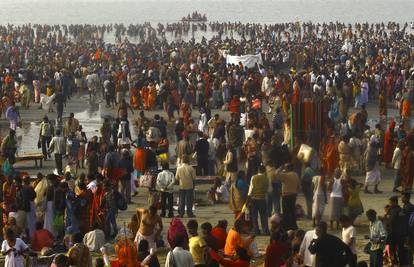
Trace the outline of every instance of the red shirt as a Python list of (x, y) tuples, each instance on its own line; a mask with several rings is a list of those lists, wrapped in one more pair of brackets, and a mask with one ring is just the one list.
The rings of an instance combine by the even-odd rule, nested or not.
[(36, 251), (40, 251), (45, 247), (47, 247), (52, 248), (54, 244), (54, 237), (52, 233), (45, 229), (40, 229), (42, 230), (37, 230), (33, 233), (32, 242), (31, 240), (32, 250)]
[(279, 267), (283, 265), (284, 263), (283, 258), (288, 252), (288, 247), (287, 245), (280, 242), (274, 241), (272, 241), (272, 243), (268, 245), (267, 249), (266, 250), (266, 255), (264, 267)]
[(226, 241), (227, 237), (227, 233), (225, 230), (225, 229), (218, 227), (214, 227), (211, 232), (212, 236), (216, 238), (219, 249), (224, 249), (224, 248)]
[(250, 267), (250, 263), (247, 261), (239, 259), (233, 260), (225, 259), (212, 250), (210, 253), (211, 257), (219, 263), (224, 267)]

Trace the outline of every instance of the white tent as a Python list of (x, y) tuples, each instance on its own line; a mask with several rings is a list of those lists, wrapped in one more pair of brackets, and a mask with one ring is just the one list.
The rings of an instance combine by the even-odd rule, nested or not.
[(226, 59), (226, 63), (229, 64), (233, 64), (238, 65), (240, 61), (242, 63), (244, 67), (251, 68), (257, 67), (256, 66), (256, 64), (263, 64), (261, 54), (256, 54), (258, 55), (249, 55), (235, 56), (227, 55)]

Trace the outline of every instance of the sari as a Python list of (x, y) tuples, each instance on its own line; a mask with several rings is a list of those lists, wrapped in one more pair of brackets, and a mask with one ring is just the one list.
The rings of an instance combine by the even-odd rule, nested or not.
[(133, 242), (126, 238), (121, 238), (117, 243), (115, 246), (115, 251), (118, 258), (118, 262), (119, 266), (135, 267), (139, 267), (140, 265), (137, 255), (137, 250), (133, 243)]

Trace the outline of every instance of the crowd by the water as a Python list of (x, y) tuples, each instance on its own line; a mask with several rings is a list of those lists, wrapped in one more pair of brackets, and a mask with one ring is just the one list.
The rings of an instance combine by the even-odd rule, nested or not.
[[(147, 23), (142, 25), (42, 25), (0, 26), (0, 68), (1, 108), (10, 125), (10, 133), (1, 140), (2, 170), (1, 189), (3, 242), (1, 248), (7, 267), (25, 266), (24, 256), (35, 261), (34, 252), (44, 255), (54, 254), (52, 266), (159, 266), (158, 256), (169, 250), (164, 266), (249, 266), (252, 260), (262, 256), (265, 267), (284, 266), (368, 266), (357, 259), (355, 219), (365, 213), (359, 192), (380, 194), (380, 184), (384, 167), (394, 169), (395, 176), (392, 191), (401, 193), (401, 207), (397, 195), (391, 198), (383, 211), (367, 210), (365, 214), (369, 221), (369, 242), (364, 251), (369, 254), (369, 265), (375, 267), (390, 263), (408, 267), (413, 262), (414, 238), (414, 207), (410, 201), (414, 175), (414, 132), (410, 128), (411, 106), (414, 100), (413, 37), (406, 24), (289, 23), (272, 25), (229, 23), (192, 24), (182, 22), (154, 27)], [(45, 114), (40, 124), (38, 147), (45, 159), (54, 158), (56, 170), (52, 173), (40, 172), (34, 180), (16, 166), (16, 129), (26, 122), (18, 110), (39, 108), (39, 103)], [(87, 136), (69, 106), (72, 99), (88, 93), (91, 104), (102, 98), (107, 109), (116, 109), (116, 118), (105, 118), (97, 136)], [(214, 183), (207, 196), (211, 205), (227, 202), (235, 217), (233, 222), (211, 218), (210, 222), (197, 221), (193, 212), (195, 188), (200, 180)], [(130, 206), (138, 187), (148, 187), (148, 207), (139, 207), (128, 225), (118, 225), (117, 216)], [(211, 38), (167, 41), (166, 35), (180, 36), (198, 30), (214, 32)], [(378, 112), (369, 116), (379, 118), (374, 128), (368, 125), (367, 105), (378, 105)], [(314, 228), (306, 232), (298, 228), (297, 217), (313, 220)], [(270, 236), (267, 248), (257, 248), (256, 235)], [(342, 239), (329, 234), (326, 219), (332, 229), (342, 227)], [(104, 43), (104, 35), (115, 31), (116, 43)], [(109, 240), (115, 240), (115, 253), (111, 256), (105, 244)], [(295, 202), (299, 193), (304, 195), (307, 204), (303, 208)], [(227, 55), (240, 56), (239, 63), (227, 64)], [(359, 184), (352, 176), (365, 174), (365, 184)], [(387, 115), (390, 107), (399, 109), (395, 118)], [(261, 55), (261, 62), (251, 65), (252, 55)], [(147, 118), (144, 110), (160, 111), (152, 118)], [(167, 216), (171, 222), (166, 232), (162, 222)], [(215, 109), (230, 113), (230, 118), (219, 115)], [(102, 252), (93, 264), (92, 252)], [(191, 218), (185, 226), (181, 219), (186, 215)], [(177, 195), (179, 200), (176, 213), (173, 207)], [(130, 42), (126, 36), (136, 38), (138, 42)]]

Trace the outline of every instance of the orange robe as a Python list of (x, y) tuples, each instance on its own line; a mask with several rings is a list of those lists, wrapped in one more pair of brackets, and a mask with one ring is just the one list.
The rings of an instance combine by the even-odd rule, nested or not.
[(144, 104), (144, 108), (147, 109), (149, 109), (149, 91), (148, 86), (147, 88), (146, 86), (141, 89), (141, 96)]
[(406, 99), (404, 99), (402, 103), (402, 107), (401, 116), (404, 118), (408, 118), (410, 115), (410, 104), (408, 100)]
[(155, 104), (157, 93), (155, 86), (153, 86), (149, 88), (148, 101), (148, 107), (149, 109), (153, 109), (153, 108)]
[(130, 103), (131, 107), (135, 109), (139, 109), (140, 106), (139, 95), (138, 89), (134, 88), (132, 88), (131, 91)]
[(94, 194), (93, 192), (92, 198), (92, 202), (90, 210), (90, 225), (95, 225), (93, 224), (98, 223), (102, 228), (103, 226), (103, 220), (100, 207), (101, 205), (101, 201), (105, 193), (102, 187), (102, 185), (98, 185), (96, 190)]
[(128, 239), (122, 238), (123, 239), (119, 240), (115, 246), (115, 251), (117, 255), (118, 259), (118, 262), (119, 266), (138, 267), (140, 266), (140, 262), (138, 260), (137, 254), (137, 250), (134, 245), (132, 241)]
[(395, 125), (395, 122), (391, 120), (390, 125), (384, 136), (383, 158), (383, 161), (388, 164), (391, 163), (394, 149), (393, 146), (394, 142), (393, 138), (393, 134)]
[(339, 153), (337, 147), (338, 147), (336, 143), (334, 143), (330, 142), (325, 145), (324, 149), (323, 158), (323, 162), (324, 170), (327, 176), (332, 176), (334, 172), (334, 170), (338, 167), (339, 157)]
[(138, 171), (142, 174), (144, 174), (146, 169), (146, 150), (143, 148), (136, 148), (134, 156), (134, 169)]

